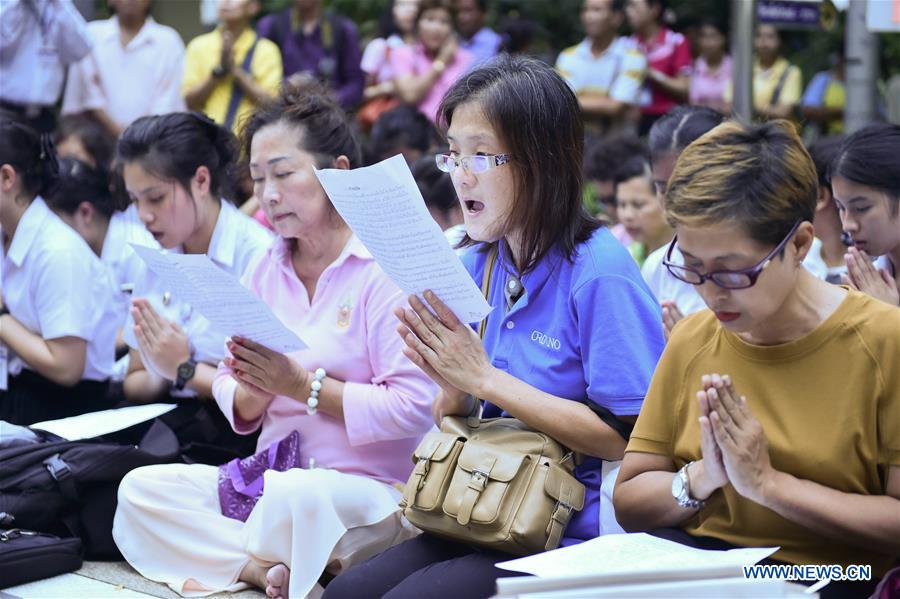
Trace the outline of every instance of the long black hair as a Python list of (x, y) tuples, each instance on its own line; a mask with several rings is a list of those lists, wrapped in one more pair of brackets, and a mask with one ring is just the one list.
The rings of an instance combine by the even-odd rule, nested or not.
[(878, 124), (863, 128), (846, 137), (838, 150), (829, 170), (829, 180), (838, 176), (857, 183), (878, 189), (886, 193), (891, 201), (890, 206), (892, 215), (897, 213), (900, 202), (900, 130), (900, 125), (890, 124)]
[(214, 196), (234, 199), (235, 161), (237, 157), (237, 146), (235, 138), (230, 132), (201, 113), (173, 113), (139, 118), (122, 133), (116, 148), (116, 161), (120, 167), (127, 163), (138, 162), (149, 172), (164, 179), (177, 181), (189, 194), (191, 180), (200, 166), (206, 166), (210, 174), (210, 191)]
[(4, 117), (0, 122), (0, 165), (7, 164), (13, 167), (21, 181), (22, 189), (30, 201), (34, 196), (46, 194), (52, 190), (58, 176), (58, 163), (55, 150), (49, 135), (39, 133), (27, 125)]

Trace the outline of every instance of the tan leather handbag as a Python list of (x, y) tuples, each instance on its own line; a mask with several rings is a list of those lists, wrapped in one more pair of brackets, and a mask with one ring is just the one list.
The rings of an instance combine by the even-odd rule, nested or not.
[[(467, 417), (444, 417), (439, 431), (427, 434), (413, 454), (414, 469), (407, 483), (401, 505), (404, 515), (412, 524), (432, 534), (517, 555), (527, 555), (556, 548), (573, 513), (584, 508), (585, 487), (573, 476), (575, 455), (548, 435), (531, 429), (515, 418), (482, 419), (471, 414)], [(490, 280), (496, 258), (496, 247), (488, 258), (481, 289), (490, 298)], [(480, 411), (480, 402), (476, 401), (476, 413)], [(478, 333), (483, 337), (483, 322)]]

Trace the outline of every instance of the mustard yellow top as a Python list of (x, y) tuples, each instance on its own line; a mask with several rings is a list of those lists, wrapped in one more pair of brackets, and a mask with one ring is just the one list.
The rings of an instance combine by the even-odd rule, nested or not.
[[(198, 36), (189, 43), (186, 49), (184, 71), (181, 89), (183, 96), (192, 88), (203, 82), (220, 63), (222, 44), (222, 29), (218, 28), (208, 33)], [(271, 40), (260, 38), (255, 49), (250, 67), (250, 72), (257, 83), (275, 95), (278, 91), (283, 75), (280, 51)], [(217, 123), (224, 124), (234, 84), (234, 78), (229, 75), (220, 80), (213, 90), (202, 110)], [(234, 63), (237, 68), (241, 67), (248, 51), (256, 38), (256, 33), (249, 27), (243, 31), (234, 44)], [(234, 132), (238, 133), (242, 119), (254, 110), (255, 104), (245, 94), (239, 105), (233, 128)]]
[[(831, 316), (805, 337), (777, 346), (752, 346), (720, 326), (712, 311), (704, 310), (685, 318), (675, 328), (658, 365), (626, 451), (671, 456), (677, 469), (701, 457), (698, 400), (701, 375), (715, 373), (731, 375), (738, 393), (746, 396), (751, 412), (759, 419), (767, 438), (772, 465), (776, 469), (846, 493), (884, 496), (888, 466), (900, 463), (900, 309), (852, 290)], [(704, 508), (680, 526), (690, 534), (718, 538), (739, 546), (781, 546), (773, 558), (799, 564), (871, 564), (874, 575), (883, 575), (894, 558), (878, 551), (836, 541), (790, 521), (738, 494), (730, 484), (712, 494)]]

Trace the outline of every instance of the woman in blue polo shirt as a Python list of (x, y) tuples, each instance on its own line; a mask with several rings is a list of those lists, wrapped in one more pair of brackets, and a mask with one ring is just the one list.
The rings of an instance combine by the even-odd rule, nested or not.
[[(438, 115), (446, 127), (450, 153), (438, 156), (438, 166), (450, 173), (463, 210), (470, 251), (462, 258), (474, 280), (480, 281), (493, 247), (498, 248), (489, 301), (494, 308), (487, 319), (483, 343), (471, 328), (459, 322), (430, 291), (425, 295), (437, 317), (414, 297), (407, 311), (398, 312), (406, 354), (442, 387), (432, 409), (435, 419), (472, 412), (472, 396), (484, 399), (484, 416), (513, 416), (586, 456), (575, 475), (586, 487), (585, 508), (571, 520), (562, 545), (572, 545), (600, 534), (600, 494), (602, 463), (622, 459), (626, 440), (608, 421), (634, 422), (664, 343), (658, 305), (629, 255), (613, 236), (587, 215), (581, 204), (583, 126), (576, 97), (552, 68), (524, 57), (503, 57), (473, 71), (445, 95)], [(326, 589), (326, 598), (352, 597), (363, 587), (372, 596), (486, 597), (494, 593), (496, 577), (510, 575), (493, 566), (509, 556), (423, 534), (383, 553), (337, 577)]]

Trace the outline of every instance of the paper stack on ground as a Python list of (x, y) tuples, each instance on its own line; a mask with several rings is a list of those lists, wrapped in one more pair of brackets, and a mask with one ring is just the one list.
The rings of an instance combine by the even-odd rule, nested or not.
[(606, 535), (576, 545), (496, 564), (498, 568), (546, 577), (651, 573), (671, 570), (694, 571), (698, 574), (716, 573), (741, 575), (741, 566), (754, 564), (776, 552), (779, 547), (733, 549), (728, 551), (711, 551), (692, 548), (643, 533)]

